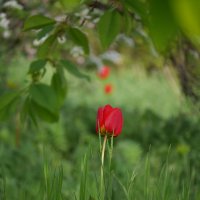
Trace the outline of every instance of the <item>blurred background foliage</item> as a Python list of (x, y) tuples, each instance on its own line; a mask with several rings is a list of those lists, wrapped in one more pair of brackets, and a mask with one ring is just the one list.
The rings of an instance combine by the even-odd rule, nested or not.
[[(63, 184), (62, 193), (63, 199), (72, 199), (78, 194), (81, 174), (81, 160), (89, 150), (89, 175), (91, 191), (91, 200), (95, 193), (97, 188), (94, 180), (99, 169), (99, 141), (95, 132), (96, 112), (98, 107), (108, 103), (123, 109), (124, 125), (122, 134), (114, 140), (114, 147), (113, 168), (120, 181), (125, 185), (133, 170), (137, 172), (138, 177), (143, 177), (146, 156), (148, 151), (151, 169), (150, 182), (154, 182), (155, 177), (159, 176), (164, 163), (169, 159), (169, 168), (174, 170), (175, 174), (172, 178), (172, 195), (176, 194), (180, 189), (185, 178), (191, 176), (191, 191), (188, 199), (199, 199), (200, 195), (198, 190), (200, 182), (200, 175), (198, 171), (200, 166), (199, 127), (199, 78), (200, 72), (199, 68), (200, 14), (200, 4), (198, 0), (165, 0), (125, 0), (109, 0), (97, 1), (89, 0), (79, 1), (55, 0), (29, 1), (25, 0), (9, 1), (0, 0), (0, 113), (0, 200), (5, 186), (7, 199), (36, 199), (40, 190), (43, 179), (43, 167), (46, 157), (53, 167), (63, 166)], [(124, 199), (124, 192), (116, 178), (113, 184), (113, 199)], [(135, 188), (132, 199), (149, 199), (139, 194), (143, 187), (142, 180), (136, 178)], [(104, 65), (110, 68), (110, 75), (105, 79), (101, 79), (98, 75)], [(109, 84), (111, 89), (105, 91), (105, 86)], [(176, 199), (174, 195), (169, 198)]]

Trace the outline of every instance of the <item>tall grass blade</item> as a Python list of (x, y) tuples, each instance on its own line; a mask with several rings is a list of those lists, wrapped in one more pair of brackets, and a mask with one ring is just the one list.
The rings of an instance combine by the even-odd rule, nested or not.
[(80, 187), (79, 196), (79, 200), (86, 200), (87, 196), (86, 198), (87, 192), (87, 176), (88, 172), (87, 159), (87, 155), (85, 155), (82, 163), (81, 170), (81, 176)]
[(4, 177), (0, 177), (0, 199), (2, 200), (6, 200), (6, 179)]

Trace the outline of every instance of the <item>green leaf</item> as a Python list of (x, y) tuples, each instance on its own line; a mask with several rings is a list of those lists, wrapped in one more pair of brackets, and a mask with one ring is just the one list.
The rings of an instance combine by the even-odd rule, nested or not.
[(36, 116), (45, 121), (50, 122), (54, 122), (58, 121), (59, 117), (59, 109), (58, 100), (56, 94), (52, 88), (50, 86), (43, 84), (39, 83), (41, 84), (35, 84), (31, 85), (29, 92), (30, 96), (29, 97), (28, 103), (25, 108), (26, 109), (25, 111), (36, 125), (37, 125), (37, 123)]
[(17, 92), (11, 92), (7, 93), (0, 97), (0, 120), (2, 121), (6, 120), (17, 112), (18, 105), (19, 101), (19, 94), (21, 93)]
[(89, 45), (87, 36), (80, 30), (78, 28), (70, 27), (67, 30), (68, 34), (73, 42), (79, 46), (81, 46), (87, 55), (88, 53), (89, 55)]
[(4, 121), (7, 120), (12, 117), (15, 116), (16, 112), (17, 114), (17, 110), (19, 106), (19, 100), (21, 99), (17, 98), (15, 99), (8, 105), (3, 109), (0, 110), (0, 121)]
[(57, 115), (59, 108), (58, 101), (56, 95), (56, 94), (53, 89), (49, 86), (45, 84), (40, 83), (38, 84), (32, 84), (30, 87), (29, 91), (31, 99), (36, 103), (37, 103), (38, 106), (42, 107), (52, 113)]
[(48, 109), (47, 109), (44, 107), (38, 104), (35, 100), (31, 99), (30, 105), (31, 107), (30, 106), (30, 111), (29, 111), (32, 116), (30, 117), (35, 116), (36, 116), (43, 120), (47, 122), (54, 122), (58, 121), (59, 117), (58, 112), (54, 113), (56, 112), (52, 112)]
[(22, 123), (25, 123), (27, 119), (29, 119), (30, 118), (36, 127), (38, 127), (38, 123), (37, 121), (36, 114), (34, 112), (36, 111), (34, 111), (32, 106), (30, 97), (27, 97), (23, 103), (22, 108), (20, 114), (20, 119)]
[(30, 65), (28, 73), (31, 74), (38, 72), (45, 67), (47, 61), (44, 59), (38, 59), (40, 60), (33, 61)]
[(145, 9), (145, 4), (139, 0), (121, 0), (121, 3), (126, 6), (126, 7), (131, 9), (132, 12), (136, 12), (141, 18), (142, 19), (145, 21), (146, 21), (147, 14), (145, 13), (147, 13)]
[(7, 106), (18, 97), (19, 93), (19, 91), (14, 91), (16, 92), (8, 92), (1, 96), (0, 99), (0, 110), (4, 109), (6, 106)]
[(44, 27), (38, 32), (37, 37), (38, 41), (39, 40), (44, 37), (54, 29), (54, 25), (49, 25)]
[(51, 35), (44, 41), (45, 42), (41, 44), (38, 49), (37, 56), (41, 59), (43, 59), (47, 57), (49, 53), (50, 52), (51, 52), (53, 46), (55, 41), (56, 41), (56, 37), (58, 37), (54, 34), (52, 35)]
[(177, 20), (184, 33), (193, 41), (195, 45), (200, 44), (200, 2), (199, 0), (189, 0), (191, 1), (185, 0), (172, 0), (171, 3)]
[(59, 1), (64, 8), (68, 10), (71, 10), (75, 8), (80, 5), (81, 5), (82, 1), (83, 0), (59, 0)]
[(51, 86), (56, 94), (57, 97), (59, 102), (60, 107), (63, 103), (65, 99), (67, 90), (67, 82), (65, 78), (64, 74), (61, 70), (61, 72), (57, 72), (52, 76), (51, 85)]
[(20, 114), (20, 118), (21, 122), (25, 122), (27, 118), (28, 114), (29, 106), (29, 100), (28, 102), (29, 98), (26, 98), (23, 103), (22, 108)]
[(132, 32), (134, 25), (133, 21), (132, 16), (131, 17), (129, 13), (124, 13), (123, 17), (123, 21), (124, 23), (122, 25), (122, 29), (124, 33), (128, 35)]
[(119, 33), (120, 32), (121, 24), (121, 16), (117, 11), (113, 10), (111, 11), (106, 11), (103, 16), (102, 15), (97, 25), (97, 28), (100, 40), (102, 45), (105, 49), (109, 47), (109, 46), (114, 40)]
[(175, 22), (172, 12), (169, 2), (170, 1), (156, 0), (151, 0), (150, 3), (149, 22), (149, 27), (150, 35), (157, 50), (161, 52), (164, 52), (169, 46), (173, 40), (176, 36), (178, 28)]
[(68, 72), (79, 78), (84, 78), (89, 81), (90, 81), (90, 77), (89, 76), (82, 73), (77, 69), (76, 65), (71, 62), (67, 60), (61, 60), (60, 63)]
[(33, 29), (39, 29), (45, 26), (51, 25), (56, 23), (56, 21), (50, 18), (43, 15), (37, 14), (39, 15), (35, 15), (31, 16), (25, 21), (24, 25), (23, 30), (26, 31)]

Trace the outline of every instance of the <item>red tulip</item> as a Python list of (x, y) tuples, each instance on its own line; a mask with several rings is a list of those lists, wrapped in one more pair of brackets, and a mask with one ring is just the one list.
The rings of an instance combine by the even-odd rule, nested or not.
[(105, 66), (101, 67), (97, 74), (100, 79), (106, 79), (110, 74), (110, 68), (108, 66)]
[(109, 105), (105, 105), (104, 107), (101, 107), (98, 109), (96, 123), (96, 132), (99, 133), (99, 131), (101, 135), (107, 135), (105, 134), (112, 136), (112, 135), (115, 137), (119, 135), (121, 133), (123, 124), (123, 119), (122, 112), (120, 108), (113, 108)]
[(104, 87), (104, 91), (107, 95), (108, 94), (112, 93), (113, 89), (113, 88), (112, 84), (106, 84)]

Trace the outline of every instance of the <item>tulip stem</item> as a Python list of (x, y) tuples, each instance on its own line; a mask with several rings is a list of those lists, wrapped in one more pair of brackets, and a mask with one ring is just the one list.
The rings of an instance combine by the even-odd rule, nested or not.
[(101, 200), (105, 199), (104, 198), (104, 189), (103, 184), (104, 186), (103, 182), (104, 184), (104, 163), (105, 151), (107, 139), (107, 134), (105, 134), (102, 148), (101, 153), (101, 178), (100, 187), (101, 191), (100, 189), (101, 194), (100, 192)]

